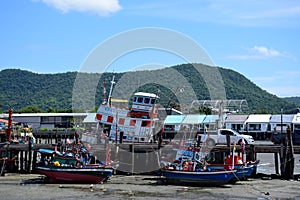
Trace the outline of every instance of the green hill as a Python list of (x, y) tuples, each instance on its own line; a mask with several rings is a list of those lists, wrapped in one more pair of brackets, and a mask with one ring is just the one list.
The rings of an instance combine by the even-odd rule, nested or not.
[[(52, 74), (39, 74), (17, 69), (7, 69), (0, 71), (0, 82), (1, 86), (0, 99), (0, 110), (5, 113), (10, 107), (16, 112), (54, 112), (72, 112), (72, 96), (73, 86), (78, 72), (71, 72)], [(202, 76), (195, 69), (192, 64), (184, 64), (158, 70), (130, 72), (126, 73), (115, 73), (117, 83), (121, 79), (124, 83), (120, 92), (129, 90), (133, 87), (132, 78), (136, 79), (137, 84), (146, 80), (154, 76), (156, 81), (147, 83), (136, 89), (147, 92), (156, 92), (159, 88), (159, 95), (164, 106), (179, 101), (168, 87), (159, 84), (160, 80), (165, 80), (165, 83), (177, 84), (178, 77), (182, 77), (192, 88), (196, 95), (196, 99), (210, 99), (209, 91)], [(295, 113), (298, 103), (292, 102), (278, 97), (263, 90), (239, 73), (232, 70), (222, 68), (218, 68), (224, 82), (227, 99), (243, 99), (247, 100), (250, 113), (279, 113), (282, 107), (286, 113)], [(84, 79), (80, 84), (82, 93), (78, 96), (83, 99), (88, 99), (89, 93), (85, 93), (90, 89), (91, 82), (101, 76), (96, 89), (95, 106), (102, 102), (103, 80), (107, 82), (106, 92), (109, 93), (110, 83), (113, 73), (96, 74), (98, 73), (80, 73)], [(212, 68), (200, 64), (196, 64), (199, 68), (206, 70)], [(81, 111), (95, 108), (87, 108), (83, 106)], [(208, 77), (213, 80), (216, 77)], [(94, 91), (89, 91), (92, 95)], [(218, 82), (217, 78), (214, 82)]]
[(300, 108), (300, 97), (287, 97), (283, 98), (283, 99), (289, 102), (296, 103)]

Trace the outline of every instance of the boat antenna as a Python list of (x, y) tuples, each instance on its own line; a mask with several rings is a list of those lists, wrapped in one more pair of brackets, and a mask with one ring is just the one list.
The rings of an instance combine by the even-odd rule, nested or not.
[(104, 104), (102, 105), (107, 104), (107, 100), (106, 87), (106, 82), (104, 79), (103, 84), (103, 99), (102, 104)]
[(114, 74), (111, 82), (111, 85), (109, 93), (108, 100), (107, 104), (110, 106), (111, 106), (111, 98), (113, 87), (113, 85), (117, 82), (114, 81), (115, 77), (115, 76)]

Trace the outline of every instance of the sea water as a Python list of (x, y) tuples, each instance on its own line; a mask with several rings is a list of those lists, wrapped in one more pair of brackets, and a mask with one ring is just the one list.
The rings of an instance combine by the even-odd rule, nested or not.
[[(258, 173), (269, 174), (275, 174), (275, 162), (274, 153), (257, 153), (257, 160), (260, 160), (257, 170)], [(300, 174), (300, 154), (294, 154), (294, 174)], [(279, 173), (280, 171), (280, 166), (279, 167)], [(280, 165), (280, 161), (277, 162), (279, 162), (279, 166)], [(278, 159), (279, 160), (279, 156)]]

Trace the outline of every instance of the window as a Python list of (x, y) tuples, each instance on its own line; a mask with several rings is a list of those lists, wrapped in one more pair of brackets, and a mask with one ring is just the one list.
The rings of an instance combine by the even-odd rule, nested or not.
[(156, 99), (151, 98), (151, 104), (155, 104), (156, 103)]
[(261, 124), (249, 124), (249, 130), (252, 131), (260, 131), (261, 129)]
[(141, 126), (144, 127), (150, 127), (151, 123), (151, 121), (142, 121), (142, 122)]
[(233, 132), (232, 131), (222, 130), (221, 133), (223, 135), (227, 135), (227, 134), (231, 136), (233, 136)]
[(143, 98), (142, 97), (138, 97), (137, 102), (139, 103), (143, 103)]
[(148, 104), (150, 102), (150, 98), (147, 97), (144, 99), (144, 103)]

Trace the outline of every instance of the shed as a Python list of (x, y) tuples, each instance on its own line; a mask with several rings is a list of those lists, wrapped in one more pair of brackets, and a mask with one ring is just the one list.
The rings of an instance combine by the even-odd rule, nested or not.
[(247, 130), (248, 132), (252, 132), (263, 133), (268, 131), (268, 126), (270, 122), (271, 114), (250, 114), (247, 120), (246, 121)]
[(184, 115), (168, 115), (165, 120), (164, 123), (164, 130), (167, 131), (179, 131), (180, 127), (180, 125), (181, 125), (184, 118)]
[(203, 129), (203, 120), (205, 119), (206, 115), (202, 114), (188, 114), (186, 115), (185, 115), (182, 121), (183, 126), (185, 126), (189, 129), (188, 130), (194, 131), (198, 131), (202, 129)]
[[(295, 115), (293, 114), (282, 114), (284, 115), (279, 114), (277, 115), (272, 115), (270, 121), (270, 125), (271, 131), (275, 131), (276, 130), (278, 132), (286, 132), (287, 125), (288, 126), (292, 128), (292, 123)], [(282, 126), (282, 130), (281, 128)]]
[(226, 129), (233, 129), (239, 132), (244, 132), (246, 128), (246, 120), (248, 119), (249, 115), (244, 115), (230, 114), (229, 116), (228, 114), (225, 120), (225, 125)]

